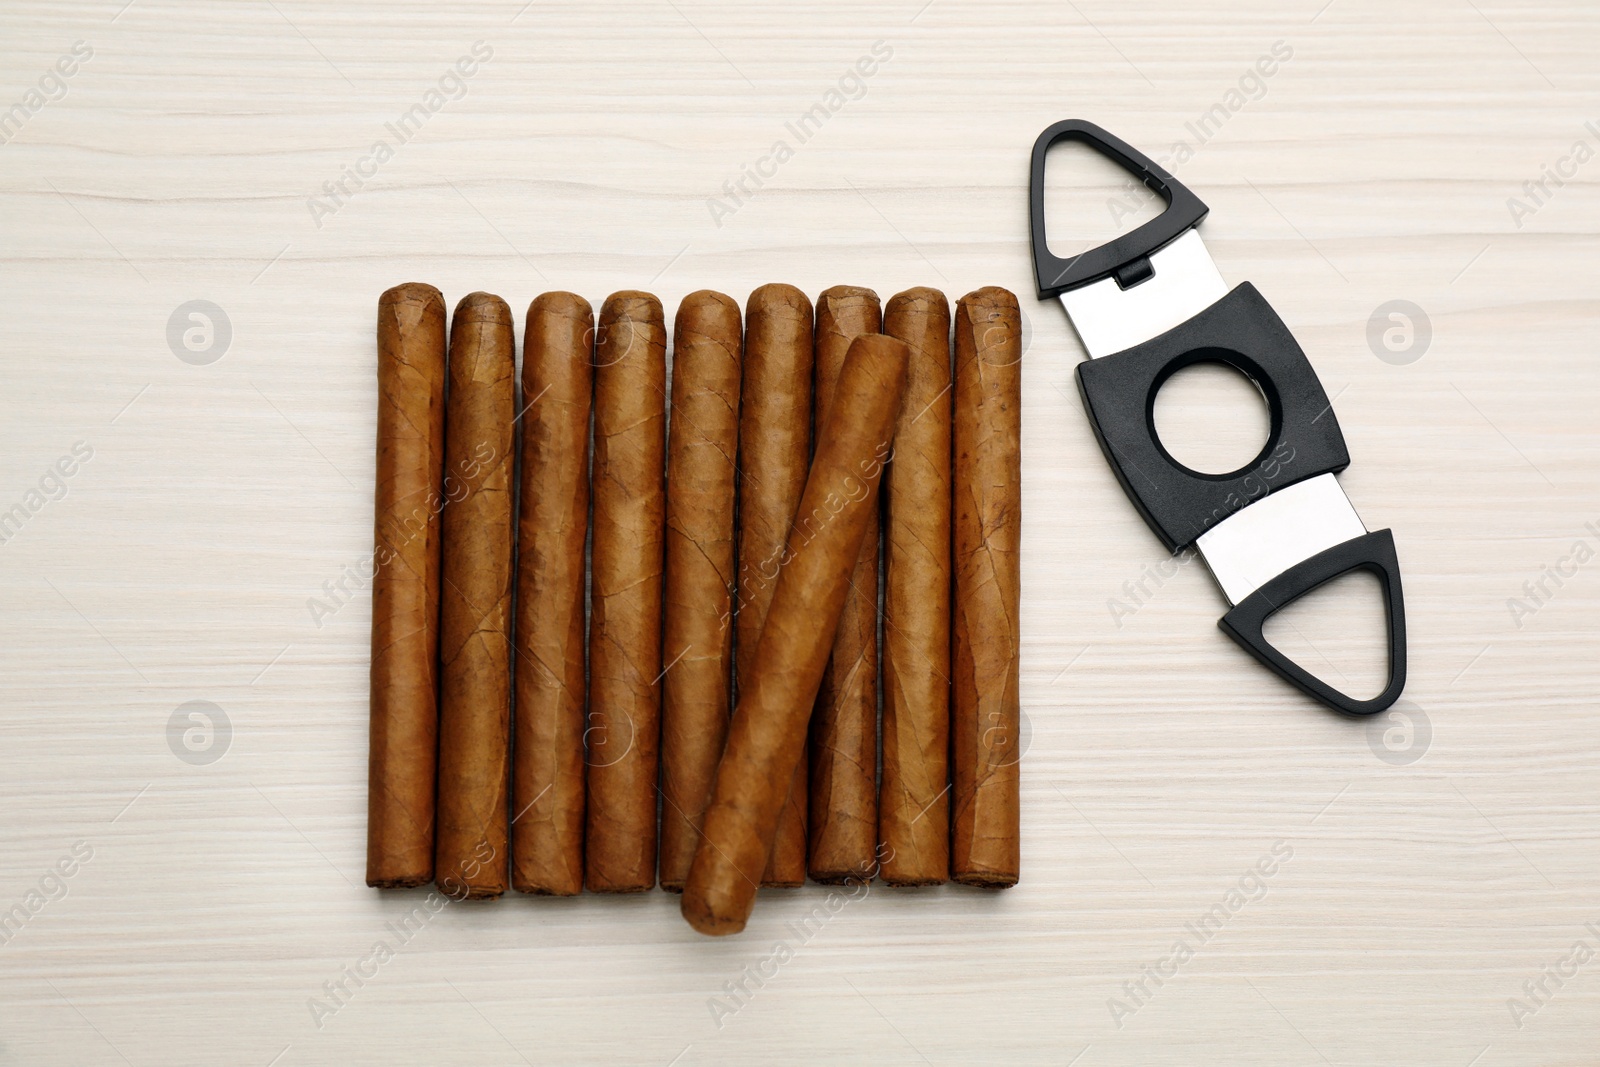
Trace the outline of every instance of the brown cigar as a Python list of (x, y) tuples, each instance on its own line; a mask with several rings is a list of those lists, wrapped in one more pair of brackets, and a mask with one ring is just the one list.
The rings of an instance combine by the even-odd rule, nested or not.
[(807, 727), (863, 540), (877, 510), (877, 489), (903, 399), (909, 353), (904, 343), (878, 334), (856, 340), (838, 376), (830, 418), (818, 436), (818, 448), (788, 543), (749, 681), (739, 700), (705, 820), (703, 842), (695, 856), (681, 905), (684, 918), (702, 934), (732, 934), (745, 928), (769, 854), (788, 784), (806, 743)]
[(647, 891), (655, 885), (657, 850), (657, 777), (663, 572), (665, 413), (665, 331), (661, 303), (651, 294), (627, 291), (614, 294), (603, 304), (595, 361), (593, 494), (586, 846), (586, 887), (595, 892)]
[(885, 315), (885, 333), (905, 341), (912, 351), (906, 397), (895, 439), (894, 460), (885, 477), (886, 510), (883, 653), (882, 783), (879, 804), (881, 871), (886, 883), (899, 886), (936, 885), (948, 880), (950, 830), (948, 797), (951, 469), (950, 313), (945, 295), (932, 288), (916, 288), (890, 298)]
[[(743, 393), (740, 417), (739, 566), (737, 626), (737, 678), (740, 691), (748, 686), (757, 645), (774, 592), (779, 563), (806, 480), (810, 451), (813, 359), (813, 309), (807, 295), (791, 285), (769, 284), (754, 290), (747, 303)], [(770, 860), (761, 880), (764, 886), (797, 887), (806, 877), (807, 757), (803, 749), (781, 813)]]
[[(872, 876), (877, 835), (877, 626), (879, 526), (875, 510), (869, 518), (833, 645), (832, 655), (822, 681), (811, 739), (809, 798), (809, 873), (814, 880), (827, 884), (866, 881)], [(828, 425), (835, 385), (851, 341), (859, 335), (877, 333), (880, 323), (879, 300), (871, 289), (839, 285), (822, 292), (817, 301), (815, 339), (815, 401), (817, 426)]]
[(955, 330), (954, 505), (954, 603), (952, 680), (953, 792), (952, 878), (963, 884), (1000, 888), (1017, 884), (1020, 864), (1019, 785), (1019, 610), (1021, 339), (1018, 299), (1006, 290), (988, 286), (959, 300)]
[(367, 884), (379, 888), (414, 887), (433, 878), (435, 777), (438, 721), (436, 698), (440, 569), (440, 492), (444, 450), (445, 310), (440, 290), (418, 282), (391, 288), (379, 298), (377, 336), (378, 397), (370, 725)]
[(491, 899), (504, 893), (507, 880), (507, 802), (510, 734), (511, 668), (510, 629), (513, 524), (511, 486), (515, 384), (514, 332), (510, 310), (501, 298), (477, 291), (460, 300), (451, 323), (446, 420), (440, 644), (441, 676), (436, 854), (435, 869), (439, 888), (454, 898)]
[(735, 483), (738, 439), (742, 337), (739, 306), (729, 296), (701, 290), (684, 298), (675, 319), (667, 478), (666, 564), (661, 727), (661, 819), (660, 882), (666, 890), (681, 891), (700, 837), (700, 826), (724, 743), (731, 706), (733, 618)]
[(575, 896), (583, 887), (585, 676), (584, 646), (585, 550), (589, 501), (588, 458), (592, 384), (593, 313), (587, 301), (571, 293), (553, 292), (537, 297), (527, 309), (519, 434), (522, 441), (516, 641), (517, 650), (512, 820), (513, 887), (522, 892)]

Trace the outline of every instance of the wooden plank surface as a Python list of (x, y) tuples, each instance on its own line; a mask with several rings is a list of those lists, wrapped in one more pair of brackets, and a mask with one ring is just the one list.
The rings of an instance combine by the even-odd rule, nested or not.
[[(24, 507), (0, 548), (4, 601), (0, 909), (24, 906), (0, 945), (0, 1064), (608, 1063), (1547, 1064), (1594, 1063), (1600, 1036), (1600, 712), (1596, 705), (1600, 565), (1599, 302), (1600, 13), (1578, 0), (975, 3), (957, 0), (770, 6), (667, 0), (583, 8), (513, 1), (461, 4), (10, 0), (0, 12), (1, 131), (0, 510)], [(423, 898), (363, 888), (368, 596), (356, 584), (312, 607), (371, 554), (375, 297), (405, 279), (501, 294), (520, 310), (540, 290), (650, 288), (668, 304), (702, 286), (743, 297), (762, 282), (942, 287), (952, 298), (986, 283), (1016, 290), (1029, 319), (1024, 422), (1023, 883), (1002, 895), (948, 888), (832, 900), (824, 887), (766, 894), (746, 935), (714, 943), (690, 932), (670, 895), (448, 906), (402, 941), (392, 927)], [(1213, 210), (1202, 232), (1226, 279), (1255, 281), (1299, 337), (1330, 390), (1355, 461), (1342, 480), (1369, 527), (1395, 529), (1409, 597), (1411, 677), (1404, 714), (1369, 727), (1321, 712), (1248, 661), (1213, 625), (1225, 606), (1199, 565), (1149, 579), (1164, 557), (1101, 461), (1071, 382), (1080, 349), (1059, 307), (1033, 300), (1026, 236), (1026, 152), (1041, 128), (1085, 116), (1173, 164)], [(1085, 236), (1112, 232), (1112, 175), (1089, 168), (1057, 189)], [(1284, 641), (1334, 665), (1364, 650), (1337, 627), (1299, 616)], [(1396, 299), (1428, 333), (1397, 354), (1381, 344)], [(228, 332), (184, 334), (197, 299)], [(1332, 618), (1358, 618), (1353, 589), (1329, 597)], [(819, 102), (830, 116), (797, 135), (790, 127)], [(810, 937), (791, 925), (821, 905)]]

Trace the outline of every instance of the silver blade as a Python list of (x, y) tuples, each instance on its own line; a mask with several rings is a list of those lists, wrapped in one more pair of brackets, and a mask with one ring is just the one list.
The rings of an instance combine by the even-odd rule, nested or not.
[(1191, 229), (1150, 256), (1154, 276), (1124, 291), (1112, 277), (1060, 294), (1060, 299), (1090, 358), (1098, 358), (1128, 349), (1187, 321), (1226, 295), (1229, 290), (1196, 229)]
[(1333, 474), (1328, 473), (1279, 489), (1228, 517), (1199, 538), (1195, 544), (1231, 605), (1236, 605), (1276, 576), (1325, 550), (1368, 532)]

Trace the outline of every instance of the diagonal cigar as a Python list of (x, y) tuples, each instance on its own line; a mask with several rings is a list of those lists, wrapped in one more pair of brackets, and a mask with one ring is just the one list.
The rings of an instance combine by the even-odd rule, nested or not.
[(864, 537), (877, 511), (878, 488), (904, 397), (909, 350), (903, 342), (880, 335), (865, 335), (854, 341), (841, 369), (779, 575), (746, 690), (741, 693), (681, 905), (685, 920), (702, 933), (720, 935), (740, 932), (748, 920), (772, 844), (789, 783), (806, 743), (807, 729)]
[(680, 891), (688, 874), (727, 730), (732, 687), (735, 487), (739, 418), (741, 333), (739, 306), (725, 294), (701, 290), (682, 299), (675, 321), (668, 454), (661, 732), (661, 795), (660, 883), (668, 891)]
[(512, 456), (515, 397), (515, 348), (511, 311), (501, 298), (480, 292), (464, 297), (455, 310), (451, 326), (445, 435), (446, 457), (440, 635), (441, 684), (438, 769), (436, 876), (440, 888), (454, 898), (491, 899), (505, 892), (508, 866), (507, 805), (511, 727)]
[(1017, 883), (1020, 871), (1020, 702), (1019, 698), (1021, 330), (1017, 297), (1002, 288), (988, 287), (967, 294), (958, 303), (955, 336), (954, 501), (953, 554), (955, 572), (952, 665), (952, 744), (953, 778), (951, 876), (957, 883), (1002, 889)]
[[(821, 686), (810, 749), (808, 871), (815, 881), (834, 884), (867, 880), (874, 866), (877, 837), (877, 774), (879, 522), (875, 511), (869, 516), (829, 661)], [(816, 306), (815, 405), (818, 427), (830, 423), (836, 381), (850, 345), (857, 335), (878, 333), (880, 322), (879, 298), (871, 289), (838, 285), (820, 294)]]
[(370, 722), (367, 884), (379, 888), (415, 887), (433, 879), (434, 815), (438, 717), (436, 695), (440, 573), (440, 525), (445, 369), (445, 309), (441, 293), (431, 285), (410, 283), (387, 290), (380, 298), (377, 323), (378, 391), (375, 520), (376, 541), (370, 676)]

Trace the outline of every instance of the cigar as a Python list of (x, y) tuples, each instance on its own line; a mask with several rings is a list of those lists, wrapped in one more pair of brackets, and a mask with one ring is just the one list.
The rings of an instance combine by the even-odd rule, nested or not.
[(507, 809), (510, 731), (511, 672), (510, 625), (512, 566), (512, 423), (515, 405), (515, 349), (511, 312), (501, 298), (477, 291), (459, 301), (451, 321), (446, 418), (440, 642), (441, 679), (435, 872), (440, 890), (457, 899), (491, 899), (504, 893), (507, 880)]
[(552, 292), (537, 297), (527, 308), (519, 432), (522, 443), (518, 545), (512, 843), (512, 884), (520, 892), (563, 896), (579, 894), (583, 885), (585, 678), (585, 550), (589, 503), (588, 470), (594, 324), (590, 303), (572, 293)]
[(884, 332), (906, 342), (911, 352), (906, 396), (895, 438), (894, 460), (885, 476), (886, 509), (883, 650), (882, 780), (879, 801), (881, 871), (884, 882), (894, 886), (927, 886), (946, 882), (949, 870), (948, 764), (950, 660), (951, 423), (950, 314), (946, 296), (932, 288), (916, 288), (893, 296), (886, 307)]
[[(879, 528), (877, 512), (869, 516), (820, 691), (810, 744), (808, 869), (812, 879), (825, 884), (869, 881), (874, 867), (877, 832), (877, 636)], [(880, 323), (879, 300), (871, 289), (839, 285), (822, 292), (817, 301), (815, 339), (815, 401), (817, 426), (827, 425), (840, 369), (854, 337), (877, 333)]]
[(649, 293), (626, 291), (611, 295), (602, 307), (595, 357), (594, 450), (592, 474), (593, 525), (591, 555), (590, 681), (587, 738), (586, 887), (595, 892), (638, 892), (655, 886), (657, 852), (657, 777), (663, 572), (665, 413), (665, 331), (661, 303)]
[(818, 448), (781, 564), (778, 579), (747, 685), (739, 698), (703, 828), (703, 841), (695, 856), (680, 908), (686, 920), (703, 934), (737, 934), (748, 920), (771, 848), (787, 786), (806, 744), (807, 728), (864, 538), (876, 512), (878, 485), (902, 404), (909, 353), (903, 342), (877, 334), (859, 338), (852, 346), (837, 379), (830, 415), (818, 435)]
[[(767, 284), (752, 292), (747, 303), (743, 386), (739, 434), (739, 560), (736, 677), (740, 693), (748, 687), (757, 645), (775, 589), (779, 562), (805, 485), (810, 452), (813, 360), (813, 310), (805, 293), (790, 285)], [(803, 748), (779, 820), (771, 857), (761, 879), (762, 886), (798, 887), (806, 878), (807, 757)]]
[(661, 812), (660, 879), (663, 889), (681, 891), (700, 837), (700, 827), (725, 739), (732, 700), (735, 483), (738, 440), (742, 337), (738, 303), (721, 293), (701, 291), (686, 296), (678, 308), (674, 330), (671, 408), (668, 445), (665, 559), (665, 616), (661, 652), (666, 662), (661, 684)]
[(953, 548), (954, 586), (952, 689), (953, 824), (951, 870), (954, 881), (997, 889), (1017, 884), (1020, 864), (1019, 787), (1019, 613), (1021, 338), (1018, 299), (1008, 291), (990, 286), (968, 294), (958, 302), (955, 331), (954, 502)]
[(445, 309), (439, 289), (418, 282), (391, 288), (379, 298), (377, 334), (378, 395), (370, 723), (367, 884), (381, 889), (420, 886), (433, 878), (435, 777), (438, 722), (436, 698), (440, 569), (440, 492), (444, 449)]

